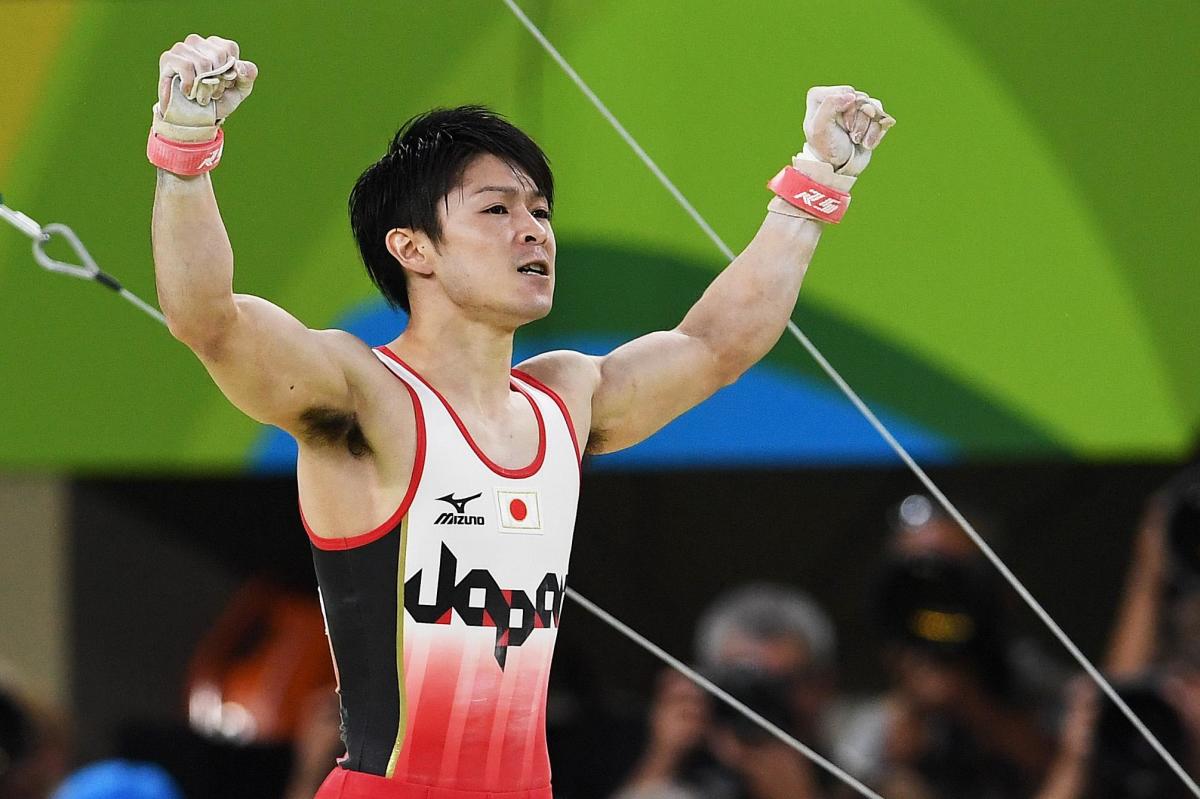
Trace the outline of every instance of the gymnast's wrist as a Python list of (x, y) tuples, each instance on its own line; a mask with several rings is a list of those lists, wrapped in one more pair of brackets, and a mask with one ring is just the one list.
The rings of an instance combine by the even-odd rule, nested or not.
[(800, 222), (822, 223), (822, 220), (810, 215), (778, 196), (773, 196), (767, 204), (768, 219), (775, 217), (784, 217), (796, 220)]
[(147, 157), (150, 162), (161, 169), (179, 176), (195, 176), (206, 174), (219, 164), (223, 151), (224, 137), (222, 131), (218, 130), (216, 138), (206, 142), (181, 142), (162, 137), (152, 127), (147, 142)]
[(190, 125), (167, 121), (163, 116), (159, 105), (155, 103), (150, 133), (147, 142), (147, 159), (159, 169), (181, 177), (193, 177), (207, 173), (218, 165), (223, 153), (224, 135), (218, 120), (213, 119), (213, 124)]
[(803, 150), (791, 159), (791, 164), (783, 168), (766, 184), (775, 194), (768, 206), (768, 212), (775, 215), (788, 216), (836, 224), (841, 221), (850, 203), (849, 191), (856, 181), (856, 177), (838, 173), (833, 165), (816, 157), (812, 149), (806, 144)]
[[(768, 210), (773, 214), (793, 215), (798, 214), (828, 223), (839, 223), (845, 215), (851, 199), (849, 193), (837, 189), (792, 166), (782, 168), (766, 185), (776, 196), (773, 200), (781, 200), (791, 208), (785, 208), (777, 203), (768, 206)], [(826, 170), (830, 170), (829, 164), (822, 164)]]

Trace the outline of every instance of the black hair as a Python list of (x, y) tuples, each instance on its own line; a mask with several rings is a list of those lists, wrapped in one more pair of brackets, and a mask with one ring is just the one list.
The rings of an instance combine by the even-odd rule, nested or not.
[(403, 124), (393, 138), (385, 155), (365, 170), (357, 180), (349, 198), (350, 223), (369, 276), (392, 307), (410, 311), (404, 271), (386, 247), (386, 233), (395, 228), (408, 228), (426, 234), (435, 245), (440, 241), (442, 231), (436, 207), (461, 180), (466, 167), (479, 155), (492, 154), (526, 174), (553, 208), (553, 177), (546, 155), (529, 136), (502, 117), (482, 106), (470, 105), (449, 109), (439, 108), (414, 117)]

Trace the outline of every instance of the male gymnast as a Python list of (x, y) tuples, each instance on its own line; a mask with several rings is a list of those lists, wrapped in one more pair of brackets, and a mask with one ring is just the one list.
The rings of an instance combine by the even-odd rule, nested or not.
[(768, 352), (784, 331), (822, 228), (845, 214), (850, 187), (893, 122), (877, 101), (848, 86), (818, 87), (808, 91), (804, 150), (772, 180), (768, 213), (750, 244), (711, 284), (675, 329), (649, 333), (597, 358), (565, 350), (538, 355), (512, 368), (515, 330), (550, 313), (556, 276), (552, 173), (541, 150), (525, 133), (486, 109), (471, 106), (428, 112), (404, 124), (383, 156), (362, 174), (349, 197), (351, 223), (365, 267), (388, 303), (409, 313), (409, 324), (390, 344), (373, 349), (345, 331), (310, 329), (267, 300), (232, 292), (233, 256), (208, 173), (221, 160), (224, 121), (250, 93), (258, 70), (231, 40), (192, 34), (163, 53), (148, 158), (159, 168), (152, 227), (158, 296), (172, 334), (196, 354), (226, 397), (251, 418), (283, 428), (298, 441), (297, 483), (338, 673), (346, 751), (316, 796), (364, 799), (551, 799), (550, 768), (545, 739), (546, 687), (565, 588), (583, 452), (602, 454), (633, 446), (737, 378)]

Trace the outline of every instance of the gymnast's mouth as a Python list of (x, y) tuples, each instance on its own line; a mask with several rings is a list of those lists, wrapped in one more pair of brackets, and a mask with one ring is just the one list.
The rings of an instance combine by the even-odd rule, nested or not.
[(541, 261), (532, 261), (518, 267), (517, 271), (523, 274), (532, 274), (542, 276), (549, 276), (549, 265)]

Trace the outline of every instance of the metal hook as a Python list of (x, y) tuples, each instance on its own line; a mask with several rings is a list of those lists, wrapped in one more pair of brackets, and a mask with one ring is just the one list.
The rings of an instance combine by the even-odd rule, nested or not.
[[(38, 264), (49, 271), (89, 280), (96, 279), (100, 271), (94, 260), (73, 230), (65, 225), (58, 223), (52, 223), (42, 228), (42, 235), (33, 242), (33, 255)], [(83, 265), (70, 264), (50, 257), (45, 251), (45, 246), (56, 234), (65, 238)]]
[[(33, 241), (32, 252), (37, 263), (47, 271), (96, 282), (115, 292), (161, 323), (166, 324), (163, 314), (156, 308), (122, 286), (118, 280), (100, 269), (80, 239), (70, 227), (59, 223), (52, 223), (43, 227), (26, 215), (5, 205), (0, 194), (0, 220), (6, 221)], [(46, 244), (52, 240), (55, 234), (64, 237), (82, 264), (70, 264), (51, 257), (45, 251)]]

